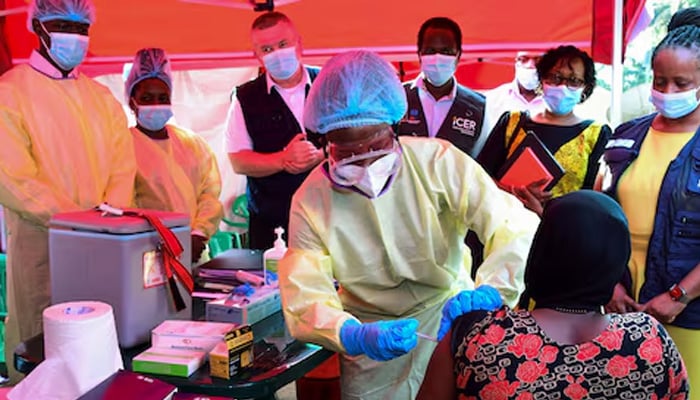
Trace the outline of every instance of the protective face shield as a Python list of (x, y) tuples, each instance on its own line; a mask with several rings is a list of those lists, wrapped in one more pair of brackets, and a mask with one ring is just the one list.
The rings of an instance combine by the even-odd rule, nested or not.
[(554, 86), (545, 83), (543, 86), (543, 99), (548, 110), (555, 115), (565, 115), (571, 113), (576, 105), (580, 102), (583, 91), (583, 87), (572, 89), (565, 85)]
[(295, 47), (291, 47), (287, 48), (281, 49), (272, 52), (262, 57), (263, 64), (272, 77), (277, 80), (286, 80), (293, 76), (295, 72), (299, 69), (300, 63), (297, 56)]
[(148, 130), (153, 131), (158, 131), (164, 128), (166, 123), (173, 115), (171, 105), (137, 105), (137, 115), (136, 117), (139, 125)]
[(421, 70), (429, 82), (433, 85), (437, 87), (443, 86), (453, 76), (456, 69), (456, 65), (457, 57), (440, 54), (434, 54), (430, 55), (421, 55)]
[(527, 68), (523, 66), (517, 65), (515, 67), (515, 76), (517, 81), (521, 86), (527, 90), (534, 90), (539, 84), (539, 80), (536, 68)]
[[(336, 161), (331, 158), (329, 160), (329, 178), (333, 183), (342, 187), (354, 187), (367, 197), (372, 199), (377, 197), (383, 193), (388, 188), (387, 184), (401, 165), (400, 151), (396, 141), (394, 145), (391, 149), (386, 149), (374, 151)], [(368, 165), (364, 166), (355, 164), (357, 162), (375, 157), (379, 157)]]
[(663, 93), (652, 89), (650, 100), (657, 110), (664, 116), (671, 119), (677, 119), (687, 115), (694, 111), (700, 103), (697, 97), (697, 92), (700, 87), (686, 91), (677, 93)]
[(50, 36), (51, 45), (48, 47), (42, 38), (41, 40), (44, 46), (48, 48), (48, 54), (55, 63), (64, 70), (68, 71), (73, 69), (77, 66), (82, 63), (86, 55), (89, 43), (89, 36), (72, 33), (54, 32), (49, 32), (41, 22), (42, 29)]

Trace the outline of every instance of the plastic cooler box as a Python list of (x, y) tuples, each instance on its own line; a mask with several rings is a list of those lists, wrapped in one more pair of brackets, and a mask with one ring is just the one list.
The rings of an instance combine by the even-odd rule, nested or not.
[[(50, 219), (49, 234), (49, 254), (51, 278), (51, 299), (53, 304), (71, 301), (90, 300), (102, 301), (111, 305), (114, 312), (119, 345), (123, 347), (131, 347), (150, 340), (151, 330), (166, 319), (191, 319), (191, 298), (184, 286), (178, 282), (178, 287), (187, 308), (177, 313), (171, 300), (158, 249), (161, 240), (158, 234), (144, 218), (120, 216), (103, 216), (100, 211), (86, 211), (56, 214)], [(179, 261), (191, 271), (191, 245), (189, 217), (185, 214), (146, 210), (157, 217), (177, 236), (184, 249)]]

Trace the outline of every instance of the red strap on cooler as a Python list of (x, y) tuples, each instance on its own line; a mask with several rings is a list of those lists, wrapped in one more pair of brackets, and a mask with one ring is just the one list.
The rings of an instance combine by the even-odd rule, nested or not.
[(161, 252), (163, 256), (163, 264), (171, 294), (176, 310), (180, 311), (186, 308), (186, 306), (175, 281), (174, 276), (181, 282), (190, 294), (194, 291), (194, 281), (192, 276), (188, 270), (182, 265), (178, 258), (182, 253), (184, 249), (175, 234), (169, 229), (156, 217), (146, 212), (124, 211), (124, 215), (130, 216), (134, 216), (146, 219), (154, 228), (158, 233), (162, 240)]

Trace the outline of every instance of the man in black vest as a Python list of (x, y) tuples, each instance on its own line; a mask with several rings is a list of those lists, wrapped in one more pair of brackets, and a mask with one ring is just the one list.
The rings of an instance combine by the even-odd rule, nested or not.
[(226, 128), (226, 146), (234, 171), (247, 176), (247, 192), (249, 215), (249, 229), (250, 249), (267, 249), (272, 247), (275, 238), (274, 229), (279, 225), (287, 231), (291, 197), (313, 167), (323, 159), (323, 152), (308, 141), (302, 123), (304, 102), (311, 83), (319, 70), (303, 66), (300, 61), (302, 49), (299, 34), (289, 18), (280, 12), (268, 12), (256, 18), (251, 27), (251, 39), (256, 57), (267, 72), (257, 78), (238, 87), (233, 97)]
[(398, 130), (399, 135), (427, 136), (448, 140), (464, 152), (475, 158), (485, 142), (491, 127), (485, 116), (486, 101), (483, 95), (457, 83), (454, 74), (461, 55), (462, 34), (458, 24), (449, 18), (435, 17), (424, 22), (419, 31), (417, 40), (418, 54), (421, 65), (421, 74), (414, 80), (404, 84), (408, 101), (408, 111), (400, 123)]

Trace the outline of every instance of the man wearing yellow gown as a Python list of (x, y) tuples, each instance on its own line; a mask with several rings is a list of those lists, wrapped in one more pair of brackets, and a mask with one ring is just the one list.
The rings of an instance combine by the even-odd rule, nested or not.
[(223, 215), (223, 207), (219, 200), (221, 189), (221, 180), (215, 156), (205, 140), (194, 133), (167, 122), (172, 116), (171, 104), (172, 82), (171, 70), (167, 56), (162, 48), (146, 48), (138, 51), (125, 84), (126, 95), (129, 106), (136, 115), (137, 126), (132, 128), (138, 171), (136, 179), (136, 202), (138, 207), (185, 213), (189, 214), (192, 233), (192, 263), (208, 260), (206, 243), (217, 230)]
[(0, 204), (5, 207), (8, 236), (7, 292), (8, 310), (5, 351), (10, 378), (15, 382), (20, 377), (11, 366), (16, 345), (42, 331), (42, 310), (50, 304), (50, 282), (48, 252), (48, 221), (54, 213), (88, 209), (104, 202), (119, 207), (132, 206), (134, 178), (136, 168), (131, 137), (123, 110), (109, 90), (74, 69), (83, 61), (87, 51), (90, 26), (94, 20), (94, 7), (89, 0), (34, 0), (29, 7), (28, 27), (39, 38), (39, 48), (31, 54), (28, 65), (18, 65), (0, 77), (0, 195)]

